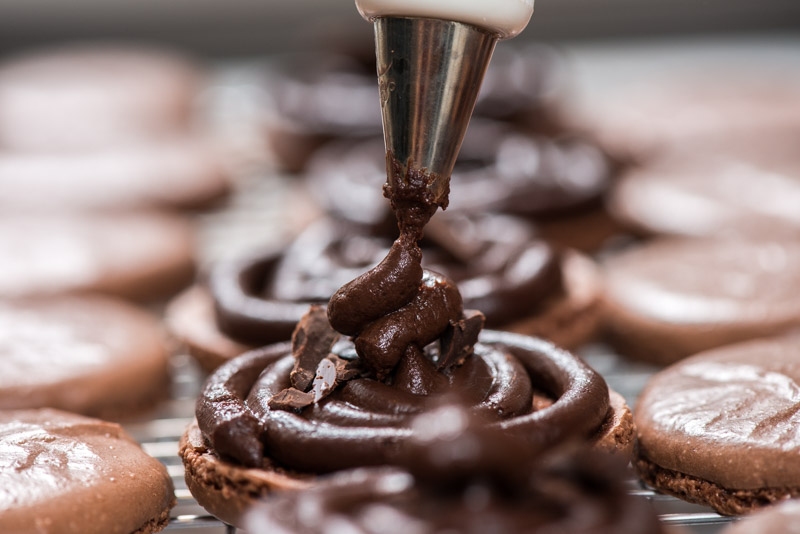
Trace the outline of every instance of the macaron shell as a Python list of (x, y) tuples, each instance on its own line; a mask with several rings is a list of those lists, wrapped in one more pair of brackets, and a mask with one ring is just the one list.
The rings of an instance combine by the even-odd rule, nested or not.
[(797, 408), (800, 389), (800, 337), (792, 335), (781, 338), (752, 341), (720, 348), (693, 356), (656, 374), (643, 391), (634, 410), (640, 456), (661, 467), (717, 484), (730, 490), (756, 490), (764, 488), (797, 488), (800, 477), (800, 433), (800, 413)]
[(148, 214), (77, 215), (68, 217), (46, 216), (0, 216), (0, 298), (40, 297), (68, 293), (92, 291), (112, 294), (142, 300), (160, 297), (173, 292), (187, 284), (193, 276), (193, 232), (188, 222), (175, 216)]
[(168, 354), (166, 337), (156, 318), (129, 304), (102, 297), (62, 297), (38, 302), (0, 302), (0, 409), (13, 409), (51, 407), (96, 416), (125, 418), (152, 406), (164, 396), (168, 383)]
[(117, 425), (53, 410), (0, 411), (0, 532), (39, 532), (49, 534), (95, 533), (100, 534), (128, 534), (134, 532), (156, 532), (167, 525), (169, 510), (175, 503), (172, 484), (164, 466), (149, 456)]
[(800, 286), (800, 245), (791, 241), (770, 241), (663, 239), (638, 246), (608, 258), (604, 263), (603, 313), (605, 328), (612, 343), (627, 356), (663, 364), (669, 363), (703, 350), (730, 343), (783, 332), (800, 324), (800, 303), (794, 298), (791, 288)]

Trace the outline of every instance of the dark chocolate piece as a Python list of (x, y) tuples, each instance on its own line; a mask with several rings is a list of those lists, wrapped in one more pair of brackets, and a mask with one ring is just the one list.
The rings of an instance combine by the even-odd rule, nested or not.
[[(414, 388), (389, 385), (370, 378), (352, 378), (339, 387), (320, 403), (311, 405), (299, 412), (274, 410), (267, 404), (270, 398), (290, 386), (289, 375), (294, 362), (288, 343), (265, 348), (224, 364), (209, 380), (198, 402), (198, 422), (203, 433), (216, 447), (214, 423), (224, 419), (224, 413), (212, 418), (200, 416), (203, 410), (215, 410), (215, 391), (233, 392), (227, 383), (246, 384), (254, 373), (258, 377), (245, 393), (236, 387), (236, 410), (226, 410), (230, 414), (240, 414), (243, 406), (264, 426), (249, 437), (264, 443), (241, 457), (257, 456), (262, 447), (274, 462), (289, 470), (321, 473), (350, 467), (391, 463), (414, 433), (409, 424), (410, 418), (425, 411), (429, 396), (439, 396), (454, 392), (464, 395), (471, 411), (489, 419), (490, 425), (519, 433), (533, 450), (574, 439), (585, 439), (599, 431), (609, 408), (608, 388), (601, 377), (577, 358), (545, 341), (518, 335), (484, 330), (474, 348), (474, 353), (459, 366), (435, 372), (446, 381), (426, 381), (423, 387), (430, 392), (428, 397), (412, 393)], [(552, 405), (535, 412), (533, 407), (533, 387), (554, 399)], [(405, 372), (394, 375), (407, 385), (412, 374)], [(338, 349), (344, 356), (349, 350), (344, 343), (337, 343)], [(263, 365), (260, 369), (250, 369), (256, 363)], [(426, 350), (425, 359), (434, 360)], [(236, 376), (240, 370), (244, 375), (241, 379)]]
[(290, 376), (292, 387), (307, 392), (315, 378), (315, 373), (321, 361), (328, 355), (333, 344), (339, 336), (331, 327), (327, 319), (327, 311), (321, 306), (312, 306), (309, 311), (298, 324), (292, 336), (292, 352), (295, 358), (295, 364)]

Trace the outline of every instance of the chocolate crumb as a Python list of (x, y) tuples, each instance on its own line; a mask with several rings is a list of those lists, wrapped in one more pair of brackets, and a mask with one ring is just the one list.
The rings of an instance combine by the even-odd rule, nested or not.
[(300, 410), (315, 403), (315, 398), (314, 393), (304, 392), (294, 388), (287, 388), (274, 395), (268, 402), (269, 408), (276, 410), (292, 411), (293, 410)]
[(316, 375), (313, 381), (312, 391), (313, 395), (313, 402), (318, 402), (333, 391), (336, 383), (336, 364), (327, 358), (320, 361), (316, 370)]
[(313, 305), (307, 313), (302, 317), (295, 330), (292, 337), (292, 350), (295, 361), (294, 367), (290, 375), (290, 380), (293, 387), (301, 391), (308, 391), (312, 385), (318, 365), (329, 353), (331, 348), (340, 335), (330, 326), (325, 308), (319, 305)]
[(440, 354), (437, 368), (442, 369), (455, 365), (460, 365), (472, 352), (486, 318), (479, 310), (464, 310), (462, 319), (454, 323), (452, 321), (449, 327), (440, 338)]

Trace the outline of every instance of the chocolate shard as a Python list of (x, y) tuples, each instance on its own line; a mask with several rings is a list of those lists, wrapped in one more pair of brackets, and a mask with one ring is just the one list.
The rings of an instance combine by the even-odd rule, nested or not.
[(329, 353), (332, 346), (340, 336), (330, 325), (325, 308), (319, 305), (313, 305), (298, 323), (292, 336), (292, 349), (295, 360), (294, 367), (290, 375), (290, 381), (293, 387), (304, 392), (311, 388), (318, 365)]
[(270, 409), (289, 411), (301, 410), (315, 403), (315, 397), (313, 393), (308, 392), (304, 392), (294, 388), (286, 388), (269, 399), (268, 404)]
[(463, 363), (464, 359), (472, 353), (475, 344), (484, 325), (485, 317), (479, 310), (465, 310), (460, 321), (452, 322), (440, 339), (440, 354), (437, 368), (442, 369)]
[(356, 363), (345, 360), (339, 357), (334, 354), (330, 354), (327, 358), (323, 359), (318, 365), (311, 392), (314, 396), (314, 403), (318, 402), (325, 398), (343, 383), (359, 376), (360, 372)]
[(331, 354), (330, 358), (335, 362), (337, 378), (338, 383), (343, 383), (358, 377), (361, 375), (362, 371), (360, 367), (360, 362), (347, 360)]
[(331, 393), (335, 389), (337, 375), (336, 370), (336, 364), (327, 357), (319, 362), (316, 371), (311, 392), (313, 393), (313, 402), (318, 402)]

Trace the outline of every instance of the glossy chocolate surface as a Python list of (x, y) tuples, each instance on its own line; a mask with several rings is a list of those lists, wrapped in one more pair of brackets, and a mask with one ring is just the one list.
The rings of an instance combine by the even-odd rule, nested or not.
[[(282, 251), (271, 250), (216, 265), (208, 279), (214, 299), (218, 326), (227, 335), (242, 342), (258, 345), (289, 339), (293, 328), (312, 303), (325, 303), (338, 288), (379, 263), (391, 248), (391, 239), (339, 221), (325, 219), (310, 226)], [(530, 225), (513, 217), (488, 214), (478, 215), (459, 214), (448, 211), (437, 215), (426, 227), (425, 237), (421, 242), (424, 265), (431, 270), (445, 274), (458, 284), (466, 309), (480, 309), (486, 316), (488, 326), (496, 327), (536, 312), (551, 298), (562, 294), (561, 254), (554, 247), (538, 239)]]
[(610, 533), (661, 532), (657, 519), (646, 503), (630, 496), (619, 477), (624, 467), (595, 451), (562, 446), (558, 452), (531, 449), (523, 439), (492, 427), (457, 405), (444, 403), (413, 419), (411, 425), (417, 432), (399, 463), (403, 468), (354, 469), (321, 479), (307, 491), (270, 497), (247, 513), (247, 530), (256, 533), (277, 532), (307, 533), (324, 532), (334, 522), (354, 532), (493, 532), (499, 534), (525, 532)]
[(0, 411), (0, 532), (40, 532), (50, 534), (106, 533), (131, 534), (166, 512), (174, 502), (172, 483), (163, 465), (146, 454), (118, 425), (54, 410)]
[(640, 450), (644, 457), (660, 466), (710, 481), (730, 489), (744, 489), (797, 487), (800, 474), (798, 427), (800, 420), (797, 407), (800, 378), (800, 345), (796, 336), (749, 342), (716, 349), (690, 358), (668, 368), (653, 377), (641, 395), (635, 411), (635, 422), (639, 432)]

